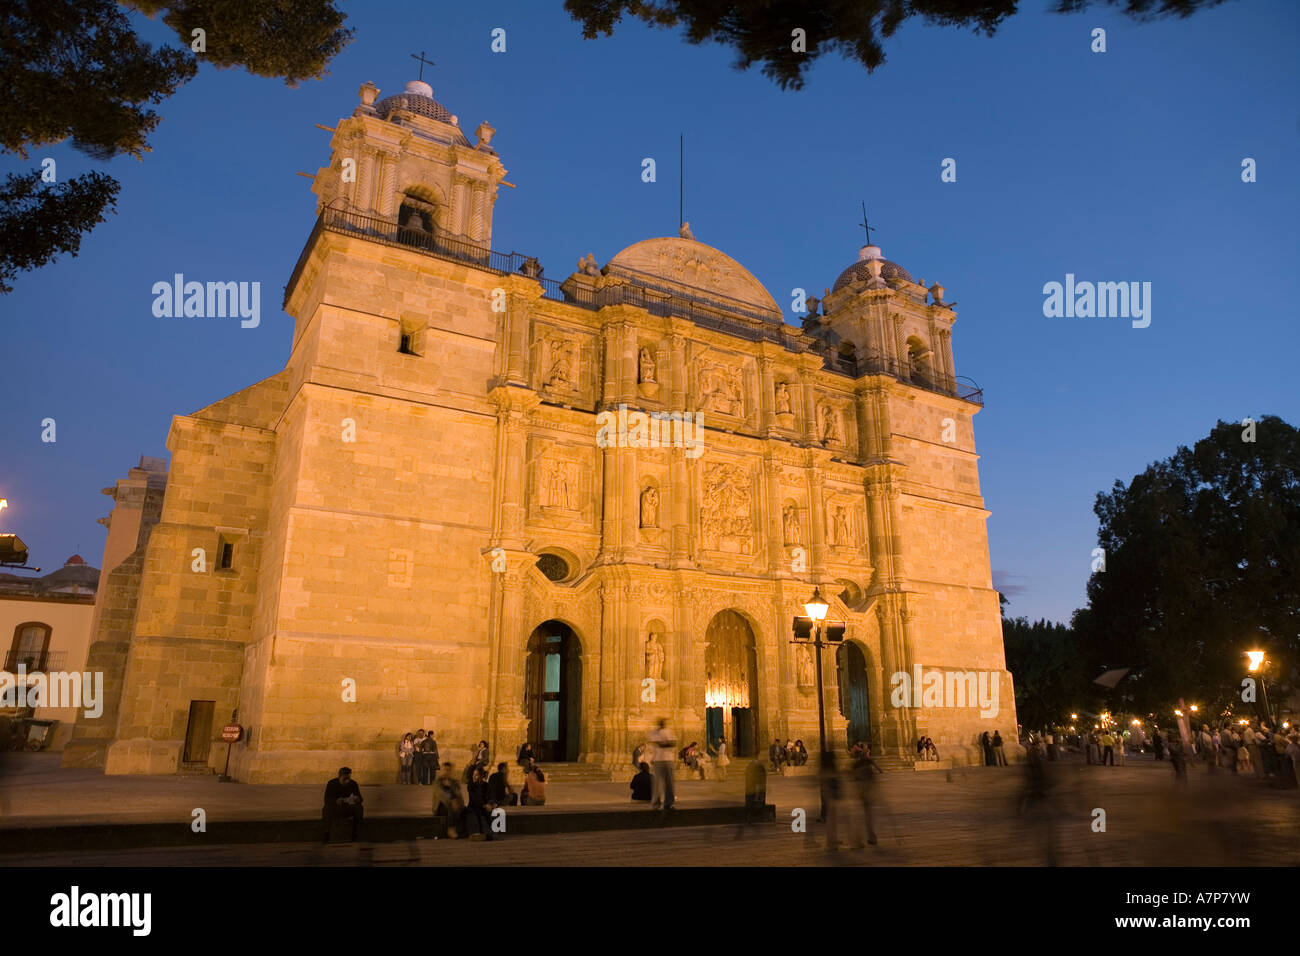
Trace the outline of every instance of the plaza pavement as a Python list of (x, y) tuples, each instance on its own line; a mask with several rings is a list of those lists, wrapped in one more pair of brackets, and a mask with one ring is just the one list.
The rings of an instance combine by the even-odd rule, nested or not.
[[(828, 864), (989, 866), (1058, 864), (1092, 866), (1295, 866), (1300, 864), (1300, 796), (1296, 790), (1275, 790), (1256, 778), (1193, 770), (1187, 787), (1176, 789), (1169, 764), (1131, 755), (1125, 767), (1088, 767), (1072, 758), (1057, 765), (1052, 798), (1026, 817), (1017, 813), (1025, 779), (1022, 767), (888, 773), (876, 791), (877, 846), (827, 855), (823, 827), (813, 822), (817, 807), (816, 778), (769, 776), (768, 802), (776, 805), (776, 823), (750, 827), (726, 826), (509, 836), (487, 843), (424, 839), (322, 846), (300, 842), (171, 847), (102, 851), (0, 853), (3, 865), (210, 865), (557, 865), (615, 866), (822, 865)], [(47, 760), (11, 765), (0, 781), (0, 829), (94, 823), (171, 821), (188, 829), (192, 808), (201, 806), (212, 819), (317, 819), (322, 786), (221, 784), (206, 777), (106, 777), (91, 771), (62, 770)], [(512, 814), (629, 808), (627, 783), (575, 783), (549, 787), (547, 807), (515, 809)], [(428, 813), (431, 789), (362, 783), (368, 817)], [(726, 783), (679, 780), (679, 807), (733, 806), (741, 800), (743, 780), (735, 773)], [(792, 831), (792, 810), (806, 809), (811, 833)], [(1106, 831), (1094, 829), (1097, 808), (1106, 811)]]

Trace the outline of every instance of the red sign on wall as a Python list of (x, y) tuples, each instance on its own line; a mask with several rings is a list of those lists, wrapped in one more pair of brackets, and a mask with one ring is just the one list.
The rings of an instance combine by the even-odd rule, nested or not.
[(223, 726), (221, 737), (223, 741), (230, 743), (237, 742), (242, 738), (243, 730), (242, 726), (237, 724)]

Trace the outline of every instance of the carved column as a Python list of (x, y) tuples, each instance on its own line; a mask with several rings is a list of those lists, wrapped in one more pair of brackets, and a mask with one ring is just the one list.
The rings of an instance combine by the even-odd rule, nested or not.
[(762, 356), (758, 361), (760, 373), (759, 389), (760, 393), (759, 410), (759, 433), (766, 434), (773, 430), (775, 425), (773, 360)]
[(955, 386), (955, 369), (953, 358), (951, 336), (951, 329), (946, 329), (941, 332), (942, 342), (942, 349), (944, 357), (946, 373), (950, 382)]
[(764, 482), (767, 519), (765, 523), (768, 546), (769, 574), (779, 574), (789, 569), (785, 566), (784, 535), (780, 489), (780, 481), (781, 467), (779, 462), (769, 457), (764, 459)]
[(895, 358), (897, 373), (901, 379), (910, 380), (910, 365), (904, 333), (904, 321), (902, 316), (897, 315), (893, 316), (894, 330)]
[(390, 218), (394, 215), (395, 169), (396, 159), (387, 153), (380, 153), (378, 161), (379, 169), (376, 203), (377, 214), (383, 218)]
[(374, 214), (373, 199), (375, 190), (374, 185), (374, 151), (368, 147), (362, 145), (358, 150), (354, 203), (360, 214), (369, 216)]
[(487, 237), (486, 222), (486, 184), (477, 182), (470, 184), (472, 198), (472, 205), (470, 234), (473, 239), (480, 242), (486, 241)]
[(808, 468), (809, 497), (810, 501), (809, 518), (811, 541), (811, 571), (815, 581), (824, 573), (827, 553), (825, 530), (825, 504), (823, 498), (823, 482), (816, 464), (812, 463)]
[(619, 379), (619, 401), (634, 406), (639, 404), (637, 385), (638, 350), (637, 345), (637, 328), (631, 321), (625, 321), (619, 325), (619, 335), (620, 347), (618, 373)]
[(816, 442), (817, 416), (813, 377), (813, 373), (807, 369), (799, 369), (799, 376), (802, 395), (801, 406), (801, 431), (804, 442)]

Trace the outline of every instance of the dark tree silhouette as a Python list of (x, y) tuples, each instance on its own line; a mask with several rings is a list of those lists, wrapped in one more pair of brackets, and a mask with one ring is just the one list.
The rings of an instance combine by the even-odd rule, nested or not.
[[(143, 0), (119, 5), (109, 0), (8, 0), (0, 6), (0, 79), (6, 94), (0, 98), (0, 150), (27, 158), (29, 149), (70, 140), (78, 151), (100, 162), (122, 154), (139, 158), (150, 149), (146, 139), (161, 119), (150, 107), (161, 103), (196, 74), (200, 59), (218, 67), (242, 67), (257, 75), (283, 78), (289, 85), (323, 75), (327, 62), (349, 42), (351, 33), (343, 28), (344, 15), (328, 0)], [(0, 291), (11, 291), (7, 283), (17, 272), (39, 267), (65, 252), (76, 256), (81, 236), (113, 210), (118, 184), (109, 176), (95, 172), (57, 184), (45, 182), (38, 175), (10, 175), (0, 187), (0, 223)], [(154, 48), (137, 37), (125, 9), (160, 17), (178, 36), (182, 49)], [(191, 51), (195, 28), (204, 30), (204, 52)]]
[[(566, 0), (565, 8), (581, 25), (586, 39), (610, 34), (626, 14), (659, 28), (682, 28), (684, 38), (693, 45), (711, 41), (731, 47), (737, 54), (736, 67), (743, 70), (760, 63), (762, 73), (784, 88), (801, 89), (806, 70), (817, 57), (835, 52), (858, 61), (871, 73), (886, 61), (880, 38), (891, 38), (906, 20), (916, 17), (930, 23), (973, 30), (989, 37), (1006, 18), (1016, 14), (1019, 0), (741, 0), (732, 3), (715, 0)], [(1078, 12), (1093, 4), (1123, 7), (1123, 12), (1141, 21), (1167, 16), (1186, 17), (1198, 10), (1218, 5), (1225, 0), (1059, 0), (1054, 9), (1061, 13)], [(804, 30), (805, 51), (797, 50), (793, 31)]]

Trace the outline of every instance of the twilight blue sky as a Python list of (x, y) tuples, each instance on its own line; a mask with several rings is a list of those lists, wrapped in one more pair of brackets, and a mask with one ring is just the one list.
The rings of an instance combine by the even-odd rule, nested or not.
[[(910, 23), (886, 47), (888, 63), (874, 75), (835, 57), (817, 63), (803, 92), (783, 92), (755, 70), (735, 72), (729, 49), (685, 44), (673, 33), (626, 22), (613, 37), (585, 42), (558, 0), (466, 5), (375, 2), (343, 4), (357, 36), (322, 80), (290, 90), (280, 82), (209, 68), (158, 109), (163, 118), (144, 162), (120, 158), (109, 165), (122, 184), (118, 214), (90, 234), (79, 256), (18, 278), (14, 294), (0, 298), (6, 397), (0, 416), (0, 494), (11, 501), (0, 525), (27, 540), (35, 562), (50, 571), (76, 550), (98, 566), (109, 500), (98, 494), (144, 454), (162, 455), (171, 414), (188, 413), (283, 368), (293, 326), (277, 305), (315, 216), (307, 173), (328, 162), (328, 134), (314, 128), (349, 114), (366, 79), (391, 95), (416, 74), (409, 54), (423, 49), (437, 64), (425, 77), (468, 134), (486, 118), (512, 183), (496, 202), (493, 248), (539, 256), (550, 277), (564, 277), (587, 251), (603, 263), (633, 241), (676, 231), (678, 133), (686, 135), (685, 209), (697, 237), (740, 260), (788, 311), (794, 286), (819, 294), (857, 254), (862, 198), (885, 254), (922, 278), (944, 284), (959, 313), (953, 338), (957, 371), (984, 386), (987, 406), (975, 420), (993, 563), (1015, 615), (1064, 619), (1083, 602), (1096, 530), (1093, 496), (1208, 433), (1216, 420), (1271, 413), (1299, 422), (1297, 254), (1300, 8), (1292, 2), (1233, 2), (1183, 21), (1137, 24), (1104, 10), (1069, 16), (1046, 14), (1047, 0), (1029, 0), (993, 39)], [(180, 271), (192, 279), (261, 281), (261, 327), (242, 330), (237, 319), (154, 319), (150, 287)], [(1152, 325), (1134, 330), (1126, 319), (1045, 319), (1042, 286), (1070, 272), (1082, 280), (1152, 282)], [(65, 145), (0, 160), (0, 174), (55, 157), (62, 178), (96, 167)], [(657, 159), (659, 182), (641, 183), (641, 159)], [(957, 159), (958, 182), (940, 182), (942, 158)], [(490, 52), (492, 28), (507, 29), (507, 53)], [(1090, 52), (1092, 28), (1107, 29), (1107, 53)], [(1258, 161), (1258, 183), (1240, 181), (1242, 158)], [(57, 443), (40, 442), (40, 421), (57, 419)], [(146, 36), (165, 43), (166, 30), (142, 20)]]

